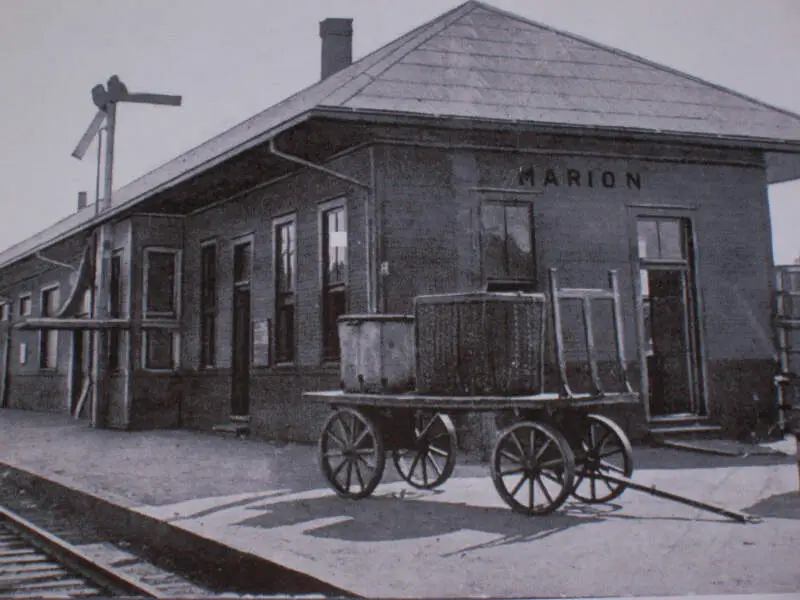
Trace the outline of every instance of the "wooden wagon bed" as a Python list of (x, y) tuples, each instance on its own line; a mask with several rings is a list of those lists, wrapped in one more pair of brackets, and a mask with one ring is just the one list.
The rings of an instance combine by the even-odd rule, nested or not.
[(607, 393), (603, 394), (577, 393), (567, 396), (551, 393), (521, 396), (449, 396), (425, 395), (413, 393), (393, 394), (377, 394), (327, 390), (303, 393), (309, 400), (324, 403), (334, 407), (338, 406), (415, 409), (440, 411), (445, 413), (468, 412), (490, 412), (507, 410), (576, 409), (588, 409), (614, 405), (639, 403), (639, 394), (632, 392)]

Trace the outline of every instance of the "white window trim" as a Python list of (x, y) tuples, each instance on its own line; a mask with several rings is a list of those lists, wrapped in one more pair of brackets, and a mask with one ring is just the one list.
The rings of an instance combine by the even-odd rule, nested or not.
[[(181, 294), (183, 274), (182, 271), (182, 252), (180, 249), (165, 247), (152, 246), (144, 249), (143, 284), (143, 303), (142, 307), (143, 317), (145, 321), (149, 319), (157, 319), (161, 320), (166, 319), (179, 321), (181, 317)], [(175, 279), (173, 293), (173, 299), (175, 307), (175, 313), (148, 312), (147, 308), (149, 291), (149, 270), (150, 266), (149, 255), (154, 253), (172, 254), (175, 267)]]

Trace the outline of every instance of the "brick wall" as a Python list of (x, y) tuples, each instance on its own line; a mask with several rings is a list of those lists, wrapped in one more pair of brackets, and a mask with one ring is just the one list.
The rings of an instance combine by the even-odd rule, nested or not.
[[(742, 415), (753, 413), (753, 393), (759, 397), (761, 417), (770, 410), (769, 365), (772, 355), (771, 307), (771, 238), (764, 172), (751, 152), (682, 151), (680, 162), (675, 150), (649, 145), (627, 148), (637, 160), (583, 156), (580, 144), (557, 144), (553, 155), (466, 149), (453, 142), (452, 149), (382, 146), (378, 174), (384, 236), (382, 260), (388, 261), (391, 269), (382, 282), (390, 312), (407, 312), (415, 294), (477, 290), (483, 287), (480, 262), (479, 207), (482, 200), (515, 200), (533, 205), (537, 267), (540, 289), (545, 290), (547, 267), (557, 267), (562, 287), (608, 287), (608, 269), (618, 270), (625, 331), (626, 355), (637, 390), (641, 327), (636, 303), (638, 267), (635, 219), (639, 216), (676, 216), (690, 219), (697, 242), (695, 261), (698, 302), (704, 318), (700, 324), (710, 416), (734, 433), (742, 426)], [(571, 373), (584, 372), (582, 322), (576, 309), (564, 310), (565, 340)], [(610, 326), (610, 311), (607, 306), (594, 313), (600, 359), (612, 359), (614, 350)], [(519, 185), (519, 167), (533, 167), (538, 175), (535, 185)], [(581, 174), (581, 185), (569, 185), (565, 177), (569, 169)], [(558, 184), (543, 185), (547, 168), (559, 175)], [(614, 186), (603, 186), (602, 173), (614, 173)], [(637, 176), (642, 187), (627, 183), (628, 172)], [(657, 160), (674, 154), (676, 161)], [(591, 188), (587, 177), (594, 173)]]
[[(274, 319), (273, 219), (290, 214), (296, 214), (297, 247), (296, 328), (296, 369), (287, 372), (284, 367), (254, 367), (251, 374), (250, 393), (251, 428), (258, 434), (310, 441), (310, 423), (305, 408), (301, 408), (301, 392), (312, 388), (321, 377), (333, 387), (338, 385), (338, 366), (331, 367), (319, 374), (322, 361), (322, 332), (319, 203), (345, 197), (348, 220), (348, 277), (347, 300), (348, 312), (359, 313), (367, 310), (365, 217), (364, 206), (367, 194), (361, 187), (309, 170), (304, 170), (240, 198), (188, 217), (184, 220), (183, 327), (182, 362), (188, 393), (184, 396), (181, 415), (186, 426), (204, 429), (227, 420), (230, 408), (230, 371), (232, 355), (233, 245), (240, 236), (252, 236), (253, 264), (251, 284), (251, 316), (253, 320)], [(218, 275), (217, 361), (216, 368), (198, 371), (200, 356), (200, 245), (208, 239), (217, 243)], [(327, 167), (365, 182), (369, 181), (369, 158), (367, 149), (363, 149), (331, 161)]]

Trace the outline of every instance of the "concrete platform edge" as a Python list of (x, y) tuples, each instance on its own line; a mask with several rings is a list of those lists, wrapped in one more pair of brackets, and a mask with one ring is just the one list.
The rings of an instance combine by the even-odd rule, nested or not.
[(260, 557), (234, 548), (137, 511), (136, 506), (125, 498), (106, 493), (100, 494), (78, 488), (57, 476), (44, 476), (0, 460), (0, 484), (10, 483), (35, 495), (62, 502), (78, 514), (92, 514), (91, 522), (111, 536), (137, 544), (152, 547), (157, 544), (158, 552), (165, 553), (182, 570), (216, 571), (222, 584), (236, 589), (241, 593), (263, 593), (266, 588), (272, 593), (297, 595), (304, 594), (322, 594), (329, 596), (360, 598), (358, 594), (344, 590), (306, 574)]

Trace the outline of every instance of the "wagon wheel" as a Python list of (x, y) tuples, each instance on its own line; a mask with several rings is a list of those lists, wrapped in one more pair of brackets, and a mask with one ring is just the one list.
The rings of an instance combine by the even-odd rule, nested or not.
[(630, 478), (634, 470), (631, 445), (623, 430), (612, 420), (604, 416), (591, 414), (586, 416), (586, 425), (580, 440), (580, 447), (576, 449), (576, 475), (572, 495), (582, 501), (588, 503), (601, 503), (610, 501), (621, 495), (626, 488), (625, 484), (611, 482), (602, 477), (603, 472), (623, 477)]
[(321, 469), (329, 483), (340, 496), (353, 499), (359, 499), (370, 495), (381, 480), (385, 464), (385, 458), (383, 438), (376, 424), (361, 412), (350, 408), (342, 408), (335, 411), (325, 423), (319, 444), (319, 454)]
[(404, 480), (414, 487), (422, 489), (432, 489), (444, 483), (451, 475), (456, 463), (457, 439), (455, 427), (449, 416), (439, 413), (433, 415), (420, 413), (414, 416), (413, 433), (414, 446), (408, 449), (395, 450), (392, 455), (395, 468)]
[(505, 429), (500, 433), (492, 453), (491, 466), (491, 476), (498, 493), (513, 510), (530, 515), (542, 515), (549, 514), (563, 504), (572, 489), (575, 465), (573, 453), (566, 439), (552, 427), (543, 423), (524, 421)]

